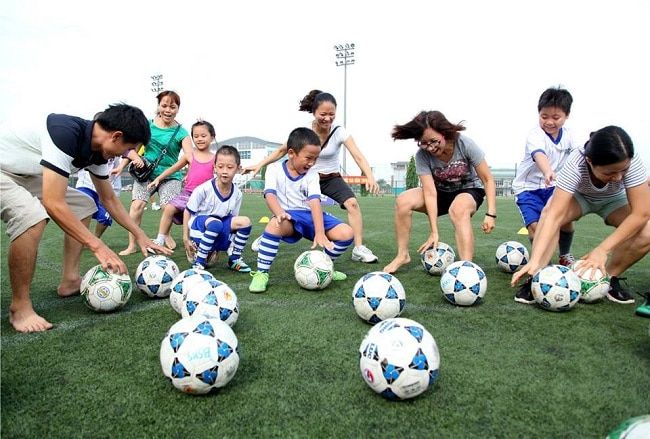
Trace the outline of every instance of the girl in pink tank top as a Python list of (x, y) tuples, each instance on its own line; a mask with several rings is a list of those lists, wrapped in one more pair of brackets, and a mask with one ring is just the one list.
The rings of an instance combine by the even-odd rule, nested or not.
[[(215, 137), (215, 131), (213, 125), (206, 121), (197, 121), (191, 128), (192, 139), (196, 147), (191, 157), (183, 155), (176, 164), (166, 170), (150, 183), (149, 187), (155, 187), (168, 176), (189, 164), (189, 169), (186, 176), (183, 190), (164, 207), (161, 217), (158, 234), (154, 242), (164, 245), (168, 237), (173, 223), (182, 225), (183, 212), (193, 190), (198, 186), (214, 177), (215, 154), (211, 153), (209, 148)], [(170, 248), (174, 249), (177, 245), (171, 240), (173, 244)]]

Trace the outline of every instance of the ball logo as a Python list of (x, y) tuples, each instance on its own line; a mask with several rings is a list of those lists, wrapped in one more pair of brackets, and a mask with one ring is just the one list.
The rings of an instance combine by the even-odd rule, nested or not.
[(107, 299), (111, 294), (110, 288), (106, 286), (101, 286), (97, 288), (96, 293), (97, 297), (101, 299)]
[(370, 383), (373, 383), (374, 381), (374, 377), (372, 373), (369, 369), (364, 369), (364, 371), (363, 375), (366, 381)]

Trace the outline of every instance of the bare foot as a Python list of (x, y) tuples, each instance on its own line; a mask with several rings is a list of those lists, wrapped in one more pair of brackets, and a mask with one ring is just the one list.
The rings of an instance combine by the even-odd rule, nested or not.
[(127, 247), (127, 248), (119, 252), (118, 255), (123, 256), (125, 256), (136, 253), (138, 250), (134, 247)]
[(174, 250), (175, 249), (177, 245), (175, 241), (172, 237), (168, 235), (165, 240), (165, 243), (166, 247), (172, 250)]
[(24, 333), (35, 332), (42, 332), (51, 329), (53, 325), (37, 314), (36, 314), (31, 305), (22, 309), (10, 310), (9, 320), (16, 331)]
[(411, 262), (410, 256), (407, 254), (404, 256), (397, 255), (388, 265), (386, 265), (383, 269), (384, 272), (389, 273), (394, 273), (402, 266), (407, 264)]
[(59, 285), (57, 289), (57, 294), (63, 298), (81, 294), (80, 293), (80, 289), (81, 279), (78, 279), (74, 281), (62, 281)]

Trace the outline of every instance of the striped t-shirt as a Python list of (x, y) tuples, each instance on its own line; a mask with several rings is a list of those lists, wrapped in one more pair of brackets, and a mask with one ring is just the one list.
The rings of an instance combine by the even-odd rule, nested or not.
[(629, 188), (635, 187), (643, 184), (647, 184), (646, 169), (638, 154), (631, 159), (631, 163), (622, 180), (617, 182), (611, 181), (601, 188), (597, 187), (592, 183), (589, 172), (588, 165), (585, 158), (583, 148), (578, 148), (573, 151), (560, 171), (557, 180), (556, 187), (572, 194), (577, 192), (588, 198), (599, 200), (609, 198), (619, 194)]

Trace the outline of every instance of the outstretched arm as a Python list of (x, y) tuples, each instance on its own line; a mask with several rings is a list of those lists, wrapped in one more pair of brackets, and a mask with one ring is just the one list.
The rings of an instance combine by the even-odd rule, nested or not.
[(439, 235), (437, 227), (437, 191), (434, 179), (432, 175), (420, 175), (419, 177), (421, 182), (425, 207), (427, 215), (429, 220), (431, 232), (426, 241), (418, 248), (418, 252), (421, 253), (432, 247), (437, 247), (439, 238)]
[(475, 169), (479, 178), (480, 178), (483, 183), (485, 189), (487, 202), (487, 211), (482, 224), (482, 230), (486, 233), (491, 233), (495, 226), (497, 212), (496, 209), (496, 185), (493, 176), (485, 159), (475, 168)]
[(156, 188), (164, 179), (183, 168), (185, 166), (189, 164), (188, 158), (184, 154), (175, 164), (165, 170), (148, 185), (148, 189)]
[(245, 167), (242, 170), (242, 174), (250, 173), (254, 176), (260, 172), (261, 168), (271, 163), (275, 162), (284, 156), (287, 152), (287, 146), (288, 145), (284, 144), (276, 150), (261, 161), (254, 165)]
[(367, 177), (367, 181), (365, 185), (366, 189), (370, 192), (374, 194), (378, 193), (379, 187), (375, 180), (372, 170), (368, 162), (356, 144), (356, 143), (351, 135), (345, 140), (344, 144), (363, 173)]

